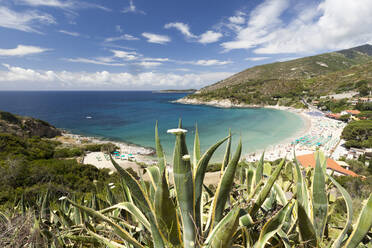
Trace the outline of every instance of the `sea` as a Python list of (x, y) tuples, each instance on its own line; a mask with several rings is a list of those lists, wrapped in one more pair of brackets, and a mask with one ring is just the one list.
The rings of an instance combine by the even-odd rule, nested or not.
[[(187, 130), (187, 140), (189, 152), (192, 153), (195, 130), (196, 124), (198, 128), (202, 151), (228, 135), (231, 128), (233, 149), (237, 146), (238, 141), (242, 138), (243, 148), (243, 154), (261, 151), (266, 148), (277, 144), (292, 137), (303, 129), (305, 125), (304, 120), (298, 115), (290, 112), (273, 109), (261, 108), (244, 109), (238, 108), (225, 109), (207, 106), (177, 104), (171, 101), (184, 97), (186, 93), (162, 93), (147, 91), (16, 91), (1, 91), (0, 96), (0, 110), (22, 115), (29, 116), (44, 120), (59, 128), (81, 135), (98, 137), (104, 139), (126, 142), (146, 147), (154, 147), (154, 129), (156, 121), (158, 121), (161, 142), (168, 158), (172, 156), (175, 139), (174, 135), (166, 133), (168, 129), (177, 128), (179, 119), (182, 119), (183, 128)], [(222, 159), (225, 147), (221, 147), (216, 153), (214, 159)]]

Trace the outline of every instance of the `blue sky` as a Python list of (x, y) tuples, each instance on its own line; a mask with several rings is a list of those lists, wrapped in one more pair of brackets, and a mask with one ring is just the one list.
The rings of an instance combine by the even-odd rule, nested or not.
[(325, 0), (321, 1), (269, 0), (260, 1), (226, 0), (201, 1), (191, 0), (184, 1), (164, 0), (159, 1), (131, 0), (81, 1), (71, 0), (0, 0), (0, 90), (132, 90), (199, 88), (223, 79), (235, 73), (255, 65), (287, 60), (304, 56), (361, 45), (372, 41), (372, 0)]

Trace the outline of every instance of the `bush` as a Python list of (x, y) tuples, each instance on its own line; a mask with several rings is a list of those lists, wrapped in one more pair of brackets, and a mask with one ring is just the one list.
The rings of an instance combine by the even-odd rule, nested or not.
[(372, 120), (362, 120), (360, 121), (354, 121), (349, 123), (344, 129), (342, 133), (342, 138), (346, 140), (345, 146), (349, 148), (350, 147), (354, 146), (355, 147), (359, 147), (372, 148)]
[(54, 158), (68, 158), (80, 156), (84, 153), (82, 149), (78, 148), (59, 148), (61, 149), (56, 149), (54, 153)]

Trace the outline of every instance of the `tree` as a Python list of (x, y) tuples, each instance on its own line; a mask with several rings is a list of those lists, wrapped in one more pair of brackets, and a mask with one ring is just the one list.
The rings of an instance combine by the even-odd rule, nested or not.
[(370, 92), (370, 88), (366, 85), (364, 85), (360, 87), (359, 90), (359, 95), (362, 96), (368, 96)]

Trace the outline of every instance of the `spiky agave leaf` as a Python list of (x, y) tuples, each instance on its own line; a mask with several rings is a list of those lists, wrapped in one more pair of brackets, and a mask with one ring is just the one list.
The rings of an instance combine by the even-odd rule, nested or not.
[(161, 173), (166, 167), (166, 161), (164, 153), (162, 146), (160, 142), (159, 134), (158, 133), (158, 121), (156, 121), (155, 130), (155, 140), (156, 152), (158, 159), (158, 168), (159, 166)]
[(166, 171), (164, 170), (158, 183), (157, 188), (155, 194), (155, 199), (154, 203), (155, 207), (155, 215), (161, 229), (164, 234), (165, 238), (175, 247), (179, 246), (182, 241), (180, 227), (177, 216), (176, 207), (171, 199), (169, 190), (165, 175)]
[(199, 136), (197, 124), (196, 123), (195, 130), (194, 144), (193, 155), (193, 160), (194, 172), (196, 169), (196, 167), (201, 157), (200, 141)]
[(318, 243), (315, 229), (305, 210), (303, 206), (298, 202), (298, 212), (297, 210), (298, 218), (298, 226), (301, 238), (303, 242), (310, 245), (310, 247), (317, 247)]
[[(192, 170), (190, 161), (190, 157), (187, 150), (185, 133), (181, 131), (176, 133), (175, 132), (176, 138), (174, 153), (173, 172), (174, 182), (176, 193), (176, 197), (180, 211), (183, 233), (183, 247), (188, 248), (195, 247), (196, 239), (196, 229), (194, 221), (195, 221), (194, 196), (194, 190)], [(179, 126), (181, 129), (182, 125), (180, 120)]]
[(310, 210), (308, 193), (306, 185), (305, 178), (303, 175), (299, 165), (299, 163), (296, 158), (296, 156), (294, 153), (294, 162), (296, 170), (297, 177), (296, 186), (296, 193), (298, 202), (302, 205), (307, 215), (310, 216)]
[(313, 209), (312, 213), (313, 215), (313, 224), (319, 241), (321, 242), (327, 221), (328, 205), (325, 177), (324, 173), (323, 168), (320, 161), (320, 154), (316, 158), (316, 163), (312, 186), (312, 199), (313, 205), (312, 203)]
[(86, 207), (76, 203), (68, 199), (67, 199), (71, 204), (77, 207), (81, 210), (94, 217), (100, 220), (105, 222), (112, 227), (117, 235), (127, 241), (135, 247), (138, 248), (144, 248), (135, 238), (134, 239), (130, 233), (129, 233), (119, 225), (117, 224), (108, 217), (95, 210), (91, 208)]
[(138, 221), (149, 231), (151, 231), (151, 226), (149, 222), (145, 216), (139, 208), (131, 202), (122, 202), (101, 210), (99, 212), (103, 214), (113, 211), (117, 209), (121, 209), (125, 210), (131, 214), (131, 215), (135, 216)]
[(140, 183), (126, 170), (120, 167), (113, 159), (111, 155), (110, 156), (111, 162), (122, 177), (129, 189), (134, 202), (142, 211), (145, 215), (149, 221), (151, 225), (151, 231), (154, 243), (154, 247), (157, 248), (164, 247), (164, 242), (162, 234), (160, 232), (159, 227), (156, 221), (152, 204), (148, 196)]
[(352, 221), (353, 209), (351, 196), (349, 194), (335, 179), (330, 176), (329, 177), (329, 178), (332, 182), (338, 189), (341, 193), (346, 204), (347, 212), (347, 220), (344, 228), (340, 234), (337, 238), (332, 245), (332, 248), (339, 248), (341, 247), (347, 233), (351, 227)]
[(230, 160), (231, 152), (231, 129), (229, 129), (229, 137), (225, 152), (224, 158), (221, 166), (221, 175), (222, 175)]
[(255, 173), (255, 184), (257, 185), (262, 178), (263, 178), (264, 162), (264, 155), (265, 153), (263, 152), (259, 162), (258, 161), (257, 167)]
[(280, 173), (280, 172), (284, 166), (285, 162), (285, 160), (284, 158), (276, 168), (268, 180), (263, 187), (252, 206), (249, 212), (251, 216), (254, 216), (261, 206), (266, 199), (270, 192), (272, 187), (277, 179)]
[(234, 179), (236, 170), (241, 154), (242, 148), (242, 144), (241, 140), (240, 140), (236, 151), (232, 159), (229, 163), (226, 169), (223, 174), (216, 191), (214, 199), (212, 203), (211, 216), (211, 224), (210, 229), (212, 230), (217, 223), (222, 219), (222, 215), (233, 184)]
[(208, 236), (205, 242), (208, 248), (219, 248), (230, 247), (233, 242), (232, 236), (233, 236), (239, 225), (239, 218), (241, 211), (238, 207), (235, 207), (216, 225)]
[(254, 247), (257, 248), (264, 248), (267, 242), (280, 230), (284, 223), (287, 214), (289, 209), (289, 204), (288, 204), (284, 207), (265, 224), (261, 230), (259, 238)]
[(358, 221), (356, 225), (345, 246), (345, 247), (349, 248), (353, 248), (357, 247), (362, 240), (366, 235), (368, 232), (372, 227), (372, 193), (371, 193), (359, 216)]
[(203, 155), (197, 164), (194, 176), (194, 180), (195, 202), (195, 223), (199, 230), (201, 230), (201, 211), (203, 210), (201, 202), (202, 191), (203, 187), (203, 183), (207, 167), (210, 160), (214, 153), (218, 148), (218, 147), (226, 141), (230, 136), (228, 136), (210, 147)]

